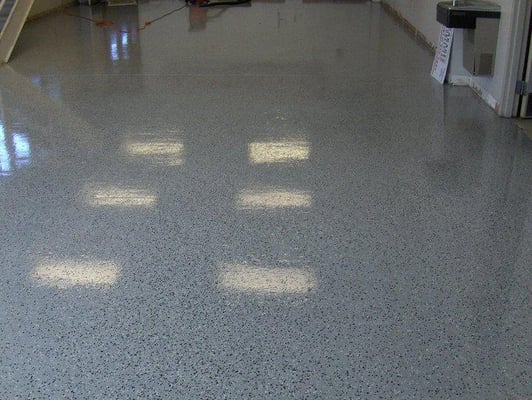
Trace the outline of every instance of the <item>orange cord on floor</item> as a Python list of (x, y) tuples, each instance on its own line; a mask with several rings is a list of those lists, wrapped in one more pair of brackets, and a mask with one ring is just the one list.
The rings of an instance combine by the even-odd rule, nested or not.
[[(176, 12), (177, 12), (187, 7), (187, 3), (185, 5), (170, 11), (154, 19), (145, 21), (143, 25), (144, 26), (140, 26), (133, 30), (123, 30), (117, 31), (120, 33), (131, 34), (142, 31), (153, 24), (153, 23), (161, 20)], [(70, 13), (66, 11), (67, 6), (65, 6), (62, 0), (61, 9), (64, 15), (88, 21), (94, 24), (99, 27), (103, 28), (113, 26), (115, 23), (111, 20), (99, 20), (86, 17), (75, 14)]]

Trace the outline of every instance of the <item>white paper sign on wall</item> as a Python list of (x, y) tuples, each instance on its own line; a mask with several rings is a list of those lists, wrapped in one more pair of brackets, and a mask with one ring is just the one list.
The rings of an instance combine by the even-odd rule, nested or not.
[(443, 84), (445, 80), (451, 53), (454, 31), (454, 29), (442, 26), (439, 39), (438, 44), (432, 68), (432, 72), (431, 74), (439, 83)]

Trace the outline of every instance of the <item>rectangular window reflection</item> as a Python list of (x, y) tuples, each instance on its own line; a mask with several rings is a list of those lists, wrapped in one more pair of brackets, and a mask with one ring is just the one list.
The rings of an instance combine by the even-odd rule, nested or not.
[(28, 166), (31, 164), (32, 151), (29, 138), (25, 133), (12, 132), (8, 133), (2, 120), (0, 120), (0, 176), (10, 176), (16, 169)]
[(271, 268), (251, 266), (235, 264), (222, 265), (219, 276), (219, 283), (224, 289), (232, 291), (265, 294), (297, 294), (305, 293), (313, 289), (317, 286), (316, 279), (312, 271), (300, 268)]
[(118, 48), (117, 37), (116, 33), (112, 32), (110, 36), (110, 45), (111, 59), (114, 61), (118, 61), (119, 59)]
[(7, 139), (5, 133), (4, 125), (2, 120), (0, 120), (0, 176), (5, 175), (9, 175), (11, 171), (11, 159), (8, 147)]
[(242, 190), (238, 195), (237, 206), (241, 209), (269, 209), (292, 208), (309, 208), (312, 204), (312, 197), (309, 192), (296, 190), (266, 189), (251, 189), (249, 190)]
[(273, 163), (284, 163), (302, 161), (309, 159), (310, 153), (310, 147), (308, 142), (304, 141), (274, 141), (270, 142), (255, 142), (248, 145), (249, 160), (254, 164)]
[(85, 190), (85, 200), (88, 205), (93, 206), (139, 207), (144, 207), (151, 208), (155, 206), (157, 202), (157, 196), (152, 191), (144, 189), (113, 186), (108, 186), (106, 187), (87, 187)]
[(30, 143), (28, 138), (25, 134), (19, 133), (13, 133), (12, 138), (15, 156), (16, 162), (17, 167), (25, 166), (31, 164), (31, 150)]
[(67, 261), (49, 262), (44, 262), (37, 266), (31, 273), (31, 278), (41, 285), (65, 289), (78, 286), (89, 287), (106, 287), (114, 285), (116, 282), (120, 271), (120, 267), (114, 263), (106, 261), (88, 261), (66, 260)]

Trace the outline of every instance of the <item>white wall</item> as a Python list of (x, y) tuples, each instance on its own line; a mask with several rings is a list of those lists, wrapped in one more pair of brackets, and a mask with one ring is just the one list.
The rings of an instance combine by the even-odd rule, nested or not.
[(384, 0), (381, 2), (388, 4), (397, 11), (408, 21), (422, 33), (433, 46), (437, 45), (440, 28), (440, 26), (436, 21), (436, 11), (437, 3), (442, 0)]
[[(513, 104), (513, 95), (510, 86), (515, 84), (515, 66), (509, 61), (518, 56), (515, 52), (516, 38), (522, 34), (518, 30), (517, 19), (524, 18), (523, 11), (526, 0), (490, 0), (501, 6), (501, 16), (494, 73), (492, 77), (472, 77), (462, 66), (462, 45), (463, 35), (461, 30), (456, 30), (451, 63), (449, 71), (449, 79), (450, 83), (468, 85), (474, 88), (485, 101), (500, 115), (510, 117), (512, 112), (508, 104)], [(440, 25), (436, 20), (436, 7), (439, 0), (382, 0), (392, 7), (415, 27), (433, 44), (437, 43)]]

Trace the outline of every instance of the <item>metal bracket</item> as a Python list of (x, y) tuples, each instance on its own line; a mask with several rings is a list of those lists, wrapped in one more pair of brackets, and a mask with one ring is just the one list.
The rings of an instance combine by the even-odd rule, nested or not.
[(516, 86), (516, 94), (523, 96), (529, 95), (532, 91), (532, 85), (525, 81), (517, 81)]

